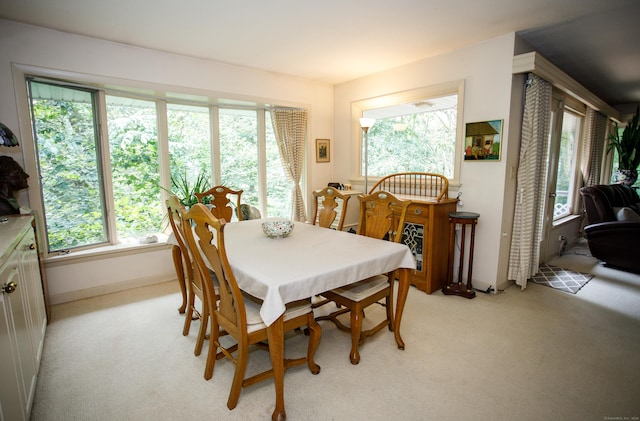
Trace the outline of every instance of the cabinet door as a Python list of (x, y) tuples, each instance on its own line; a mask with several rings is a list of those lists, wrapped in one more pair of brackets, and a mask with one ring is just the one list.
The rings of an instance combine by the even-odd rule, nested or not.
[[(15, 324), (10, 299), (15, 297), (14, 301), (20, 301), (18, 289), (12, 292), (3, 292), (0, 297), (0, 420), (23, 420), (27, 418), (22, 374), (20, 372), (21, 367), (18, 351), (18, 338), (16, 334)], [(4, 286), (12, 282), (18, 282), (17, 256), (13, 257), (0, 271), (0, 286)]]
[(416, 272), (424, 273), (424, 267), (423, 250), (425, 242), (424, 239), (424, 232), (425, 228), (424, 224), (420, 224), (413, 222), (405, 222), (403, 233), (402, 242), (410, 248), (416, 262)]
[(19, 267), (21, 272), (20, 276), (26, 299), (25, 304), (28, 311), (27, 315), (32, 337), (33, 358), (35, 362), (36, 372), (41, 357), (47, 321), (46, 316), (46, 311), (44, 304), (42, 285), (40, 275), (37, 250), (34, 233), (31, 229), (25, 236), (17, 248), (20, 260)]
[(403, 241), (411, 250), (416, 260), (416, 275), (424, 280), (426, 273), (426, 267), (429, 263), (426, 258), (427, 254), (428, 242), (430, 228), (429, 224), (430, 212), (430, 207), (426, 205), (416, 204), (411, 204), (408, 209), (405, 220), (405, 224), (403, 234)]

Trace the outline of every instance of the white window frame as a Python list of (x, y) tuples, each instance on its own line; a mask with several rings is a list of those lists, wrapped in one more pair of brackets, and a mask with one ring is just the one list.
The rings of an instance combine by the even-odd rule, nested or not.
[[(25, 81), (27, 77), (64, 81), (70, 85), (89, 87), (99, 91), (98, 100), (100, 122), (99, 126), (100, 135), (107, 139), (105, 95), (110, 94), (155, 101), (158, 115), (158, 145), (160, 181), (163, 188), (171, 189), (166, 110), (167, 102), (206, 106), (210, 107), (213, 170), (212, 181), (219, 181), (220, 174), (219, 149), (219, 130), (216, 121), (219, 114), (219, 108), (240, 108), (256, 110), (258, 121), (258, 141), (264, 142), (266, 138), (264, 130), (266, 125), (265, 111), (270, 105), (262, 100), (254, 102), (247, 101), (246, 97), (237, 100), (233, 94), (221, 98), (219, 93), (200, 92), (195, 95), (192, 91), (183, 93), (180, 88), (115, 79), (109, 77), (83, 74), (14, 63), (12, 66), (18, 116), (22, 137), (21, 145), (23, 152), (25, 170), (31, 174), (37, 174), (37, 152), (32, 134), (29, 99)], [(155, 245), (117, 244), (113, 199), (108, 146), (101, 142), (100, 148), (103, 153), (106, 147), (108, 152), (102, 156), (104, 167), (109, 170), (105, 175), (104, 186), (107, 205), (106, 211), (109, 222), (109, 246), (104, 244), (73, 249), (73, 253), (80, 252), (84, 257), (89, 253), (99, 254), (117, 252), (123, 249), (138, 249), (142, 252), (150, 247), (164, 247), (164, 241)], [(258, 154), (260, 199), (259, 207), (264, 215), (266, 211), (267, 195), (265, 190), (266, 182), (266, 145), (259, 144)], [(30, 188), (27, 192), (30, 206), (36, 214), (44, 215), (40, 188)], [(37, 218), (39, 232), (46, 232), (46, 227), (42, 218)], [(288, 106), (305, 109), (305, 104), (280, 103), (280, 106)], [(165, 97), (157, 97), (156, 92), (166, 92)], [(306, 170), (301, 185), (306, 185)], [(50, 256), (58, 256), (60, 252), (55, 252)], [(44, 246), (42, 252), (47, 253)], [(307, 164), (305, 157), (305, 169)]]
[[(545, 212), (547, 221), (551, 222), (552, 225), (558, 225), (564, 223), (567, 219), (575, 217), (580, 214), (581, 205), (581, 198), (577, 181), (581, 179), (580, 171), (583, 142), (584, 119), (585, 119), (586, 108), (584, 104), (556, 89), (553, 90), (553, 99), (555, 103), (555, 109), (556, 117), (552, 124), (550, 136), (557, 138), (557, 144), (551, 143), (549, 147), (556, 148), (549, 151), (549, 166), (547, 169), (547, 192), (552, 192), (556, 195), (555, 188), (557, 180), (557, 171), (559, 155), (559, 146), (563, 120), (565, 113), (569, 113), (580, 119), (580, 126), (578, 129), (578, 136), (573, 152), (573, 173), (569, 188), (568, 211), (561, 216), (555, 217), (554, 212), (554, 206), (549, 206)], [(551, 177), (551, 171), (555, 172), (553, 177)]]
[[(454, 164), (454, 176), (449, 181), (449, 187), (460, 186), (460, 173), (464, 143), (464, 119), (463, 115), (464, 93), (464, 80), (424, 87), (353, 102), (351, 106), (351, 117), (352, 159), (350, 164), (352, 181), (364, 181), (364, 176), (360, 173), (363, 158), (362, 131), (358, 120), (363, 116), (363, 112), (366, 110), (419, 101), (434, 97), (457, 94), (457, 102), (456, 142)], [(372, 186), (380, 177), (369, 176), (369, 182)]]

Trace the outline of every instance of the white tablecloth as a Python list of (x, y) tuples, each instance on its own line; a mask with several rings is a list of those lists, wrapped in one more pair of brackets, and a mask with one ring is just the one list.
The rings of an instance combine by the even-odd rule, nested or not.
[(270, 325), (285, 311), (285, 303), (307, 298), (325, 291), (359, 281), (368, 277), (400, 268), (416, 269), (415, 262), (409, 248), (405, 245), (370, 238), (302, 223), (296, 223), (293, 231), (288, 237), (281, 239), (271, 239), (265, 236), (261, 228), (262, 219), (230, 223), (225, 228), (226, 249), (229, 261), (241, 289), (264, 300), (260, 313), (265, 324)]

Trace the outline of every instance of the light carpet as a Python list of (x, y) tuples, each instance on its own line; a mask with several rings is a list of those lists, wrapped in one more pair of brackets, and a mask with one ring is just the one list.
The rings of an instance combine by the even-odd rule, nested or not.
[[(350, 336), (328, 322), (322, 322), (323, 336), (315, 358), (323, 371), (314, 377), (304, 365), (287, 371), (285, 378), (285, 401), (289, 421), (413, 420), (477, 421), (528, 420), (598, 420), (639, 416), (640, 360), (637, 354), (640, 343), (640, 275), (619, 276), (618, 272), (606, 268), (576, 294), (558, 294), (554, 290), (531, 283), (525, 291), (513, 286), (496, 294), (480, 294), (473, 300), (436, 293), (428, 295), (411, 287), (401, 329), (407, 349), (398, 351), (392, 333), (384, 329), (361, 346), (361, 363), (355, 367), (349, 363)], [(203, 380), (206, 347), (198, 358), (193, 353), (198, 325), (195, 321), (187, 338), (181, 335), (184, 317), (175, 310), (180, 302), (177, 281), (52, 306), (53, 320), (47, 330), (31, 421), (181, 420), (270, 420), (274, 402), (274, 382), (268, 381), (243, 389), (237, 408), (230, 410), (225, 406), (233, 374), (233, 364), (225, 359), (217, 362), (213, 379)], [(295, 334), (287, 340), (286, 354), (295, 356), (305, 352), (307, 337)], [(250, 356), (251, 371), (270, 365), (267, 352), (257, 350)], [(581, 271), (581, 255), (556, 264)], [(375, 320), (385, 310), (376, 308), (365, 319)], [(589, 261), (583, 265), (602, 270)]]

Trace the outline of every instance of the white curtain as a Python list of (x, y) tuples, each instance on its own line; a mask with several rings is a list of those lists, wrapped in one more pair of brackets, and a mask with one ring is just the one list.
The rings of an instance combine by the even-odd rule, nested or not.
[(584, 187), (596, 184), (600, 184), (601, 180), (602, 167), (605, 144), (607, 117), (591, 108), (587, 108), (584, 125), (585, 129), (582, 138), (582, 146), (581, 169)]
[(552, 84), (530, 73), (526, 85), (524, 110), (522, 126), (521, 145), (517, 178), (516, 202), (508, 272), (508, 279), (513, 280), (525, 290), (527, 284), (527, 280), (537, 273), (543, 224), (549, 144), (550, 117)]
[[(589, 186), (601, 183), (603, 159), (604, 155), (607, 117), (591, 108), (587, 107), (584, 124), (584, 133), (582, 137), (582, 151), (581, 160), (582, 186)], [(587, 223), (587, 218), (585, 213), (579, 232), (584, 233), (584, 227)]]
[(300, 183), (304, 160), (304, 154), (307, 125), (307, 110), (286, 108), (276, 108), (271, 110), (272, 123), (284, 170), (289, 179), (293, 182), (292, 193), (292, 207), (291, 211), (292, 219), (296, 221), (306, 221), (306, 214), (303, 195)]

